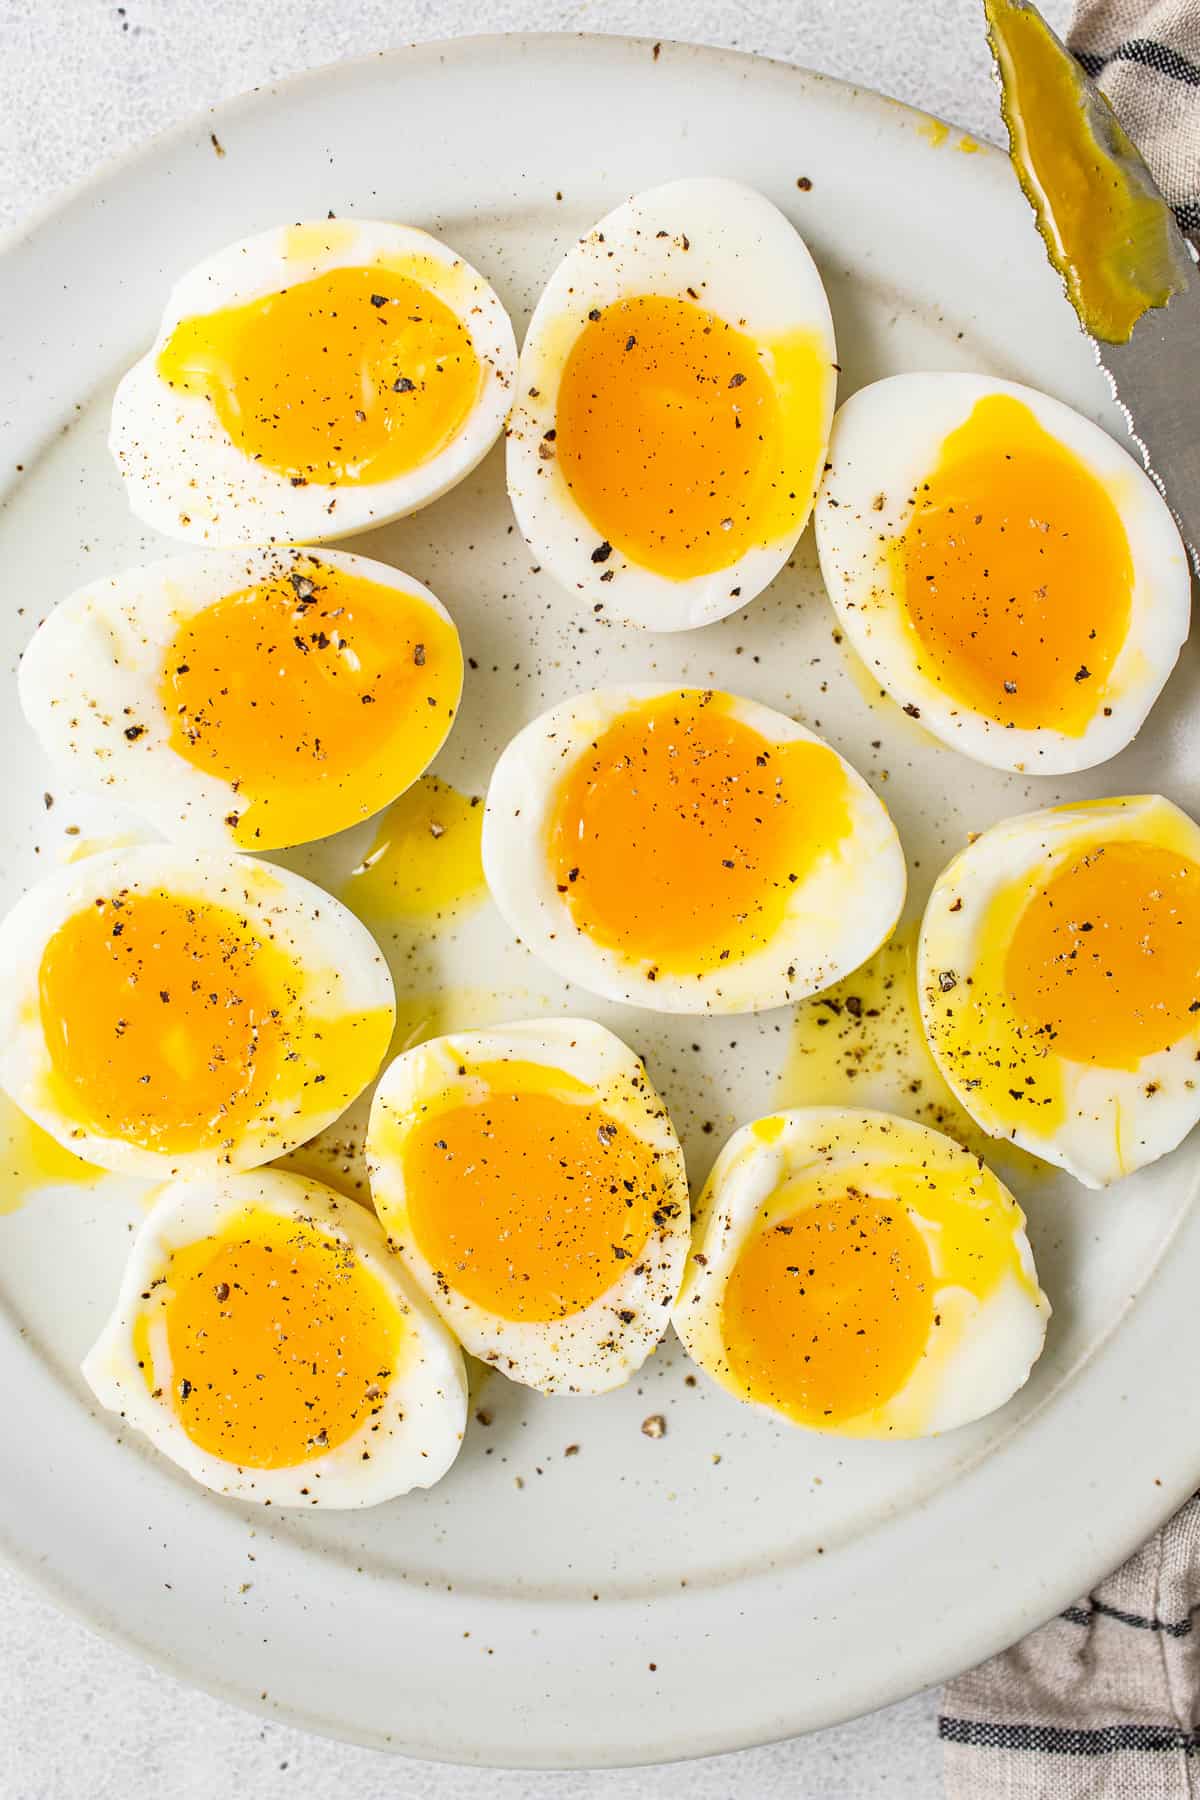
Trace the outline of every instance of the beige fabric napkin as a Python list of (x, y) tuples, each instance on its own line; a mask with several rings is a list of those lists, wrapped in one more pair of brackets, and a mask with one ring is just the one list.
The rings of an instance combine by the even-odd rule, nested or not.
[[(1151, 1542), (1089, 1595), (1012, 1649), (945, 1686), (940, 1720), (947, 1800), (1187, 1800), (1200, 1795), (1200, 1499), (1197, 1495)], [(1099, 83), (1148, 163), (1183, 228), (1200, 248), (1200, 0), (1079, 0), (1069, 41), (1084, 67)]]

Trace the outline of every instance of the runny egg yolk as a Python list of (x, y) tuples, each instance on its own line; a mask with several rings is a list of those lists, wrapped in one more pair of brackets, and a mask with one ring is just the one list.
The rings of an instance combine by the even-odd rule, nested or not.
[(907, 528), (892, 550), (893, 567), (925, 675), (953, 697), (1000, 724), (1022, 729), (1046, 728), (1079, 737), (1097, 711), (1128, 632), (1134, 576), (1127, 534), (1109, 491), (1088, 465), (1042, 427), (1026, 404), (1007, 394), (992, 394), (980, 400), (964, 423), (944, 440), (937, 463), (920, 485)]
[(1005, 987), (1022, 1024), (1046, 1053), (1105, 1068), (1135, 1070), (1144, 1058), (1161, 1051), (1195, 1029), (1200, 1006), (1200, 866), (1177, 851), (1148, 842), (1118, 841), (1097, 845), (1067, 860), (1031, 897), (1018, 918), (1004, 965)]
[(926, 1243), (902, 1205), (854, 1193), (822, 1199), (762, 1227), (743, 1248), (726, 1285), (722, 1309), (722, 1333), (731, 1375), (746, 1396), (804, 1425), (833, 1428), (885, 1404), (905, 1386), (924, 1350), (933, 1320), (935, 1283)]
[(600, 1298), (636, 1265), (655, 1226), (679, 1211), (652, 1147), (574, 1077), (538, 1064), (506, 1061), (470, 1066), (473, 1094), (457, 1090), (408, 1126), (403, 1138), (402, 1159), (408, 1227), (440, 1283), (495, 1315), (511, 1320), (550, 1321), (576, 1314)]
[[(249, 1214), (222, 1233), (174, 1251), (165, 1270), (161, 1295), (170, 1373), (170, 1404), (188, 1437), (203, 1451), (230, 1463), (264, 1469), (291, 1468), (335, 1449), (366, 1425), (379, 1410), (402, 1347), (403, 1323), (382, 1283), (345, 1244), (310, 1225), (274, 1216)], [(147, 1332), (142, 1340), (143, 1371), (158, 1386), (164, 1374), (145, 1359), (154, 1334)]]
[(245, 303), (181, 319), (158, 354), (158, 375), (177, 392), (209, 398), (226, 433), (241, 452), (297, 484), (376, 484), (406, 474), (435, 458), (460, 431), (479, 395), (484, 375), (468, 329), (445, 301), (413, 275), (381, 265), (340, 267)]
[(846, 771), (833, 751), (808, 739), (774, 743), (735, 717), (723, 695), (686, 690), (632, 706), (605, 727), (565, 774), (550, 813), (548, 850), (555, 883), (581, 933), (608, 948), (668, 971), (706, 970), (764, 949), (781, 924), (794, 891), (824, 855), (836, 853), (852, 827)]
[(295, 1006), (295, 969), (244, 917), (214, 903), (184, 900), (162, 891), (118, 892), (69, 917), (47, 942), (38, 972), (41, 1022), (63, 1108), (93, 1131), (167, 1154), (217, 1147), (243, 1129), (267, 1103), (288, 1048), (284, 1011)]
[(581, 510), (596, 530), (602, 557), (605, 543), (652, 572), (680, 580), (727, 568), (751, 548), (769, 544), (794, 532), (810, 506), (823, 452), (832, 373), (817, 336), (801, 332), (764, 346), (692, 300), (646, 294), (593, 310), (567, 355), (559, 387), (553, 445), (559, 468)]
[(314, 560), (297, 563), (269, 581), (230, 594), (180, 620), (162, 664), (159, 689), (174, 751), (204, 773), (236, 785), (238, 799), (229, 816), (236, 842), (250, 848), (271, 848), (331, 834), (377, 811), (417, 778), (445, 738), (462, 688), (462, 655), (454, 628), (423, 599)]

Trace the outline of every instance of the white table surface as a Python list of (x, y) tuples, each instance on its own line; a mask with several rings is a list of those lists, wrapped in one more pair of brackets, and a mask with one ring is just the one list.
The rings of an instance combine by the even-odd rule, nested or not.
[[(642, 0), (251, 0), (0, 0), (0, 227), (17, 224), (99, 163), (193, 111), (289, 72), (410, 40), (505, 29), (594, 30), (702, 40), (790, 59), (893, 93), (994, 139), (999, 125), (976, 0), (759, 0), (751, 4)], [(268, 1723), (184, 1688), (61, 1615), (8, 1571), (0, 1569), (0, 1800), (341, 1800), (684, 1800), (934, 1800), (941, 1790), (935, 1695), (927, 1694), (841, 1728), (772, 1748), (654, 1770), (568, 1775), (500, 1774), (398, 1760)], [(1063, 28), (1070, 0), (1041, 0), (1051, 23)]]

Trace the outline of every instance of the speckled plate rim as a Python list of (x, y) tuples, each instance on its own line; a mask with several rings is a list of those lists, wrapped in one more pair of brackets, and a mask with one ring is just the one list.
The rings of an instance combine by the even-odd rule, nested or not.
[[(434, 1759), (499, 1766), (576, 1768), (647, 1763), (744, 1748), (835, 1723), (902, 1697), (977, 1662), (1050, 1617), (1129, 1553), (1196, 1487), (1200, 1464), (1200, 1393), (1173, 1378), (1200, 1350), (1192, 1271), (1200, 1261), (1200, 1212), (1193, 1204), (1102, 1343), (996, 1451), (916, 1507), (890, 1517), (835, 1556), (672, 1598), (620, 1601), (592, 1610), (570, 1603), (439, 1598), (436, 1619), (427, 1605), (393, 1609), (389, 1630), (423, 1629), (422, 1694), (408, 1687), (388, 1717), (363, 1717), (343, 1681), (340, 1706), (328, 1694), (336, 1667), (314, 1661), (313, 1640), (331, 1620), (335, 1586), (281, 1609), (275, 1623), (276, 1672), (269, 1692), (249, 1678), (261, 1632), (226, 1616), (214, 1637), (203, 1558), (184, 1570), (143, 1518), (130, 1538), (101, 1508), (82, 1512), (80, 1470), (89, 1495), (105, 1494), (130, 1452), (93, 1414), (64, 1403), (63, 1373), (36, 1355), (6, 1315), (0, 1316), (1, 1413), (7, 1442), (37, 1447), (20, 1480), (0, 1476), (0, 1548), (12, 1565), (95, 1630), (216, 1696), (327, 1735)], [(6, 271), (23, 256), (62, 258), (92, 208), (119, 205), (121, 191), (166, 162), (212, 156), (210, 134), (257, 112), (291, 108), (316, 88), (454, 78), (455, 66), (484, 56), (494, 68), (530, 55), (558, 55), (565, 80), (580, 81), (584, 64), (636, 64), (652, 55), (650, 40), (532, 35), (426, 43), (316, 70), (228, 102), (151, 140), (73, 189), (2, 246)], [(759, 71), (885, 134), (926, 120), (894, 101), (808, 72), (734, 52), (663, 44), (662, 73), (734, 79), (754, 106)], [(87, 354), (75, 343), (42, 401), (43, 442), (70, 412), (70, 391)], [(633, 1684), (615, 1656), (630, 1640), (660, 1646), (664, 1664), (652, 1688)], [(455, 1642), (482, 1618), (496, 1657), (455, 1667)], [(970, 158), (978, 205), (1010, 178), (1002, 158)], [(309, 1558), (285, 1543), (270, 1551), (282, 1589)], [(191, 1632), (180, 1635), (180, 1595), (196, 1609)], [(921, 1569), (922, 1605), (911, 1606), (911, 1572)], [(127, 1552), (123, 1567), (112, 1564), (114, 1542)]]

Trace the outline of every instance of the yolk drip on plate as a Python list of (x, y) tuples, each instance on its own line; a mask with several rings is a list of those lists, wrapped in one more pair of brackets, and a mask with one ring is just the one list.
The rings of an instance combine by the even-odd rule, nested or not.
[(38, 1189), (70, 1184), (90, 1185), (104, 1178), (105, 1171), (77, 1157), (18, 1109), (6, 1094), (0, 1094), (0, 1216), (16, 1211)]
[(834, 752), (808, 739), (774, 743), (735, 717), (720, 695), (685, 691), (634, 705), (605, 728), (573, 765), (561, 784), (550, 814), (548, 846), (553, 877), (578, 929), (600, 945), (668, 971), (710, 970), (764, 948), (784, 919), (791, 895), (823, 856), (836, 852), (851, 827), (846, 775)]
[(1053, 1055), (1112, 1069), (1136, 1069), (1144, 1058), (1162, 1050), (1194, 1030), (1200, 999), (1200, 866), (1175, 851), (1149, 842), (1117, 842), (1099, 846), (1066, 862), (1029, 900), (1016, 923), (1004, 967), (1006, 988), (1025, 1030)]
[(194, 767), (237, 786), (235, 839), (246, 847), (269, 848), (332, 833), (376, 811), (416, 778), (440, 745), (457, 705), (462, 679), (462, 655), (453, 627), (421, 598), (315, 561), (283, 570), (277, 578), (227, 596), (181, 620), (163, 660), (160, 692), (174, 750)]
[(239, 305), (182, 319), (156, 359), (159, 376), (177, 392), (209, 398), (226, 433), (241, 452), (298, 484), (376, 484), (408, 473), (435, 458), (459, 432), (477, 400), (484, 374), (468, 330), (447, 303), (413, 275), (383, 265), (340, 267)]
[(1127, 536), (1115, 505), (1102, 483), (1074, 453), (1045, 431), (1025, 404), (1006, 394), (982, 398), (964, 423), (944, 440), (938, 462), (921, 484), (905, 534), (892, 548), (892, 564), (925, 674), (953, 697), (999, 723), (1023, 729), (1050, 728), (1070, 736), (1080, 736), (1102, 703), (1110, 674), (1127, 636), (1134, 575)]
[(640, 1257), (665, 1205), (676, 1210), (652, 1148), (615, 1113), (609, 1113), (586, 1085), (562, 1071), (538, 1064), (506, 1061), (471, 1065), (472, 1093), (455, 1090), (405, 1129), (401, 1149), (408, 1223), (421, 1253), (448, 1288), (507, 1320), (548, 1321), (579, 1313), (613, 1287)]
[(823, 1199), (760, 1229), (743, 1249), (726, 1285), (721, 1322), (731, 1373), (749, 1398), (770, 1406), (801, 1424), (831, 1427), (883, 1405), (905, 1385), (925, 1347), (933, 1317), (934, 1287), (930, 1258), (923, 1239), (902, 1206), (854, 1194)]
[[(248, 1214), (221, 1234), (174, 1251), (165, 1270), (164, 1320), (172, 1408), (193, 1444), (224, 1461), (264, 1469), (294, 1467), (343, 1444), (378, 1412), (402, 1348), (403, 1322), (380, 1280), (344, 1244), (309, 1225), (269, 1215)], [(139, 1354), (149, 1385), (164, 1384), (152, 1356), (153, 1332), (142, 1330)]]
[(478, 799), (464, 794), (435, 776), (424, 776), (388, 809), (362, 862), (351, 873), (341, 894), (346, 903), (370, 919), (416, 923), (450, 918), (484, 896), (486, 889), (480, 850), (483, 809)]
[(826, 356), (814, 334), (798, 333), (767, 347), (692, 301), (647, 294), (594, 310), (569, 351), (558, 392), (554, 446), (559, 469), (599, 539), (654, 573), (681, 580), (727, 568), (748, 550), (786, 537), (806, 515), (819, 474), (832, 376)]
[(302, 978), (298, 965), (237, 912), (212, 902), (157, 891), (118, 891), (68, 918), (47, 942), (39, 969), (40, 1016), (51, 1063), (56, 1109), (96, 1133), (165, 1154), (218, 1150), (295, 1102), (319, 1063), (322, 1103), (332, 1109), (358, 1092), (377, 1067), (390, 1031), (390, 1013), (349, 1013), (326, 1021), (308, 1017), (300, 997)]

